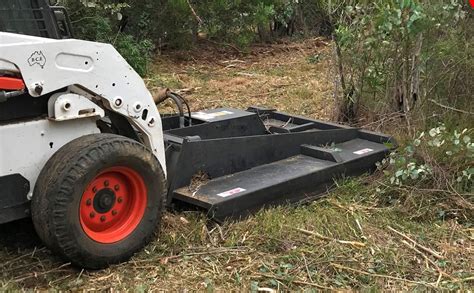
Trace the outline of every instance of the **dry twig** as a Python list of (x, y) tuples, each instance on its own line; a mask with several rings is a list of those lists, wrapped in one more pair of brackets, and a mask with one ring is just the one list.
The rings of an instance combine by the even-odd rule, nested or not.
[(276, 280), (285, 281), (289, 281), (293, 283), (301, 285), (305, 285), (315, 287), (321, 289), (330, 290), (334, 290), (334, 288), (324, 286), (319, 284), (313, 283), (297, 280), (289, 280), (285, 278), (269, 274), (258, 273), (258, 276), (256, 277), (262, 277), (271, 278)]
[(444, 105), (432, 99), (429, 99), (429, 101), (435, 104), (440, 107), (457, 112), (461, 113), (466, 114), (474, 115), (474, 113), (452, 107)]
[(429, 283), (411, 280), (405, 279), (403, 278), (386, 275), (371, 273), (364, 271), (344, 266), (339, 264), (331, 263), (331, 265), (335, 267), (343, 270), (355, 272), (361, 274), (370, 276), (383, 278), (395, 280), (404, 282), (417, 284), (427, 286), (433, 286), (429, 284)]
[(354, 241), (338, 240), (340, 239), (331, 238), (320, 234), (316, 232), (310, 231), (304, 229), (298, 228), (296, 228), (296, 230), (305, 234), (308, 235), (314, 236), (320, 239), (330, 241), (334, 241), (340, 244), (346, 244), (351, 245), (357, 247), (365, 247), (366, 245), (365, 243)]
[(402, 240), (401, 242), (419, 254), (428, 262), (438, 271), (439, 276), (436, 282), (436, 285), (434, 286), (438, 287), (441, 280), (442, 276), (445, 276), (453, 280), (456, 280), (452, 276), (443, 271), (438, 265), (422, 252), (416, 248), (417, 247), (409, 243), (405, 240)]
[(202, 24), (203, 22), (203, 21), (199, 15), (197, 14), (195, 10), (191, 4), (189, 0), (187, 0), (187, 3), (194, 17), (195, 17), (199, 24)]
[(432, 255), (436, 258), (439, 259), (443, 259), (443, 258), (440, 254), (440, 253), (434, 251), (418, 243), (406, 235), (401, 232), (400, 232), (389, 226), (388, 225), (388, 229), (393, 232), (397, 234), (407, 240), (411, 242), (416, 246), (428, 253)]

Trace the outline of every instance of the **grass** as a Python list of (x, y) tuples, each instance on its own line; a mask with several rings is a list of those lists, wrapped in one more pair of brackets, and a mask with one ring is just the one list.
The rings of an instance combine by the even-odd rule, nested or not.
[[(167, 214), (164, 220), (164, 230), (159, 238), (126, 264), (117, 265), (103, 271), (91, 272), (80, 271), (63, 264), (40, 245), (38, 240), (25, 239), (32, 237), (33, 231), (28, 222), (22, 222), (21, 243), (29, 243), (15, 247), (15, 241), (3, 249), (2, 280), (3, 289), (50, 288), (65, 290), (88, 289), (104, 290), (112, 288), (142, 290), (166, 288), (170, 290), (188, 289), (193, 290), (250, 290), (258, 288), (269, 288), (287, 290), (334, 288), (354, 288), (366, 290), (421, 290), (437, 288), (452, 289), (467, 289), (472, 287), (472, 266), (474, 259), (472, 244), (473, 231), (453, 221), (412, 221), (401, 203), (389, 205), (384, 204), (368, 181), (373, 177), (364, 177), (360, 179), (341, 182), (339, 188), (322, 199), (305, 205), (275, 208), (262, 211), (250, 218), (241, 221), (219, 225), (207, 221), (202, 214), (196, 213)], [(403, 243), (405, 239), (387, 228), (392, 227), (408, 236), (419, 244), (441, 254), (442, 259)], [(2, 231), (3, 236), (18, 237), (16, 225), (9, 231)], [(440, 269), (445, 273), (438, 282)], [(345, 243), (340, 240), (361, 244)]]
[[(121, 290), (145, 291), (152, 290), (246, 291), (295, 290), (354, 289), (368, 291), (394, 290), (400, 291), (443, 289), (452, 290), (471, 290), (474, 285), (474, 233), (471, 215), (459, 209), (455, 218), (438, 217), (444, 203), (434, 204), (430, 195), (418, 191), (388, 194), (379, 194), (376, 189), (380, 174), (336, 182), (338, 188), (327, 194), (320, 200), (305, 204), (270, 208), (239, 222), (228, 222), (221, 225), (208, 221), (203, 214), (192, 212), (166, 213), (161, 235), (129, 262), (99, 271), (83, 271), (71, 267), (45, 249), (35, 235), (31, 222), (27, 220), (0, 226), (0, 290)], [(309, 40), (301, 43), (256, 47), (249, 56), (236, 56), (214, 52), (186, 53), (184, 60), (178, 54), (158, 57), (153, 74), (146, 80), (150, 86), (171, 85), (185, 93), (195, 109), (223, 106), (244, 107), (254, 104), (277, 108), (290, 112), (318, 118), (330, 118), (332, 105), (329, 55), (331, 49), (318, 45), (320, 40)], [(413, 242), (392, 231), (389, 227), (409, 237)], [(422, 249), (420, 245), (434, 252), (430, 253)]]

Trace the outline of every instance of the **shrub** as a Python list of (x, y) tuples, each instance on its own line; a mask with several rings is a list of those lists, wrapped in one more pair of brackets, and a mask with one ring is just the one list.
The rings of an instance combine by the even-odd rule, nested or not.
[(444, 124), (440, 124), (439, 126), (432, 128), (427, 132), (422, 132), (413, 140), (408, 142), (406, 146), (402, 150), (391, 153), (389, 158), (383, 160), (379, 167), (389, 167), (384, 172), (388, 179), (390, 184), (394, 186), (411, 186), (426, 187), (443, 190), (447, 192), (462, 193), (468, 194), (473, 192), (474, 187), (473, 183), (474, 175), (474, 143), (471, 138), (474, 129), (452, 130), (448, 130)]
[(339, 98), (341, 102), (338, 119), (354, 122), (361, 109), (375, 113), (399, 112), (405, 114), (408, 120), (414, 109), (427, 108), (427, 99), (435, 99), (461, 105), (474, 89), (474, 82), (465, 75), (474, 69), (474, 63), (472, 59), (474, 38), (473, 29), (473, 18), (467, 14), (465, 0), (439, 1), (391, 0), (363, 1), (339, 1), (340, 7), (334, 14), (333, 23), (336, 28), (334, 37), (337, 42), (340, 82), (342, 88)]
[(111, 43), (136, 71), (142, 76), (146, 74), (148, 64), (151, 59), (151, 54), (154, 47), (152, 42), (148, 39), (138, 36), (134, 36), (122, 31), (123, 27), (123, 18), (122, 12), (126, 9), (130, 7), (127, 3), (120, 3), (104, 1), (76, 1), (68, 0), (63, 2), (70, 12), (71, 20), (76, 38), (107, 43)]

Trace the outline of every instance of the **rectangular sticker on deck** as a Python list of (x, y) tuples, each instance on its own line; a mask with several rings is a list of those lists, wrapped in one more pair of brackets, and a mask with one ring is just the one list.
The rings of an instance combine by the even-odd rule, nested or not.
[(374, 151), (375, 150), (368, 148), (364, 148), (366, 149), (362, 149), (354, 152), (354, 154), (361, 155)]
[(218, 196), (223, 197), (228, 197), (232, 195), (233, 195), (246, 191), (246, 189), (240, 188), (236, 188), (231, 190), (230, 190), (217, 194)]
[(195, 118), (203, 120), (211, 120), (221, 116), (229, 115), (234, 113), (230, 111), (222, 111), (213, 113), (198, 112), (194, 113), (193, 116)]

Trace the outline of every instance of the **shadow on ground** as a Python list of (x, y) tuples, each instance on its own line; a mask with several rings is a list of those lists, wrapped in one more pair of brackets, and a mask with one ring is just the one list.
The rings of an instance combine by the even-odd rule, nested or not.
[(54, 272), (67, 269), (74, 273), (74, 269), (68, 268), (70, 266), (53, 255), (44, 246), (36, 233), (31, 219), (26, 219), (0, 225), (0, 268), (2, 272), (0, 276), (0, 288), (14, 289), (19, 288), (45, 288), (54, 278), (49, 279), (50, 273), (54, 275)]

